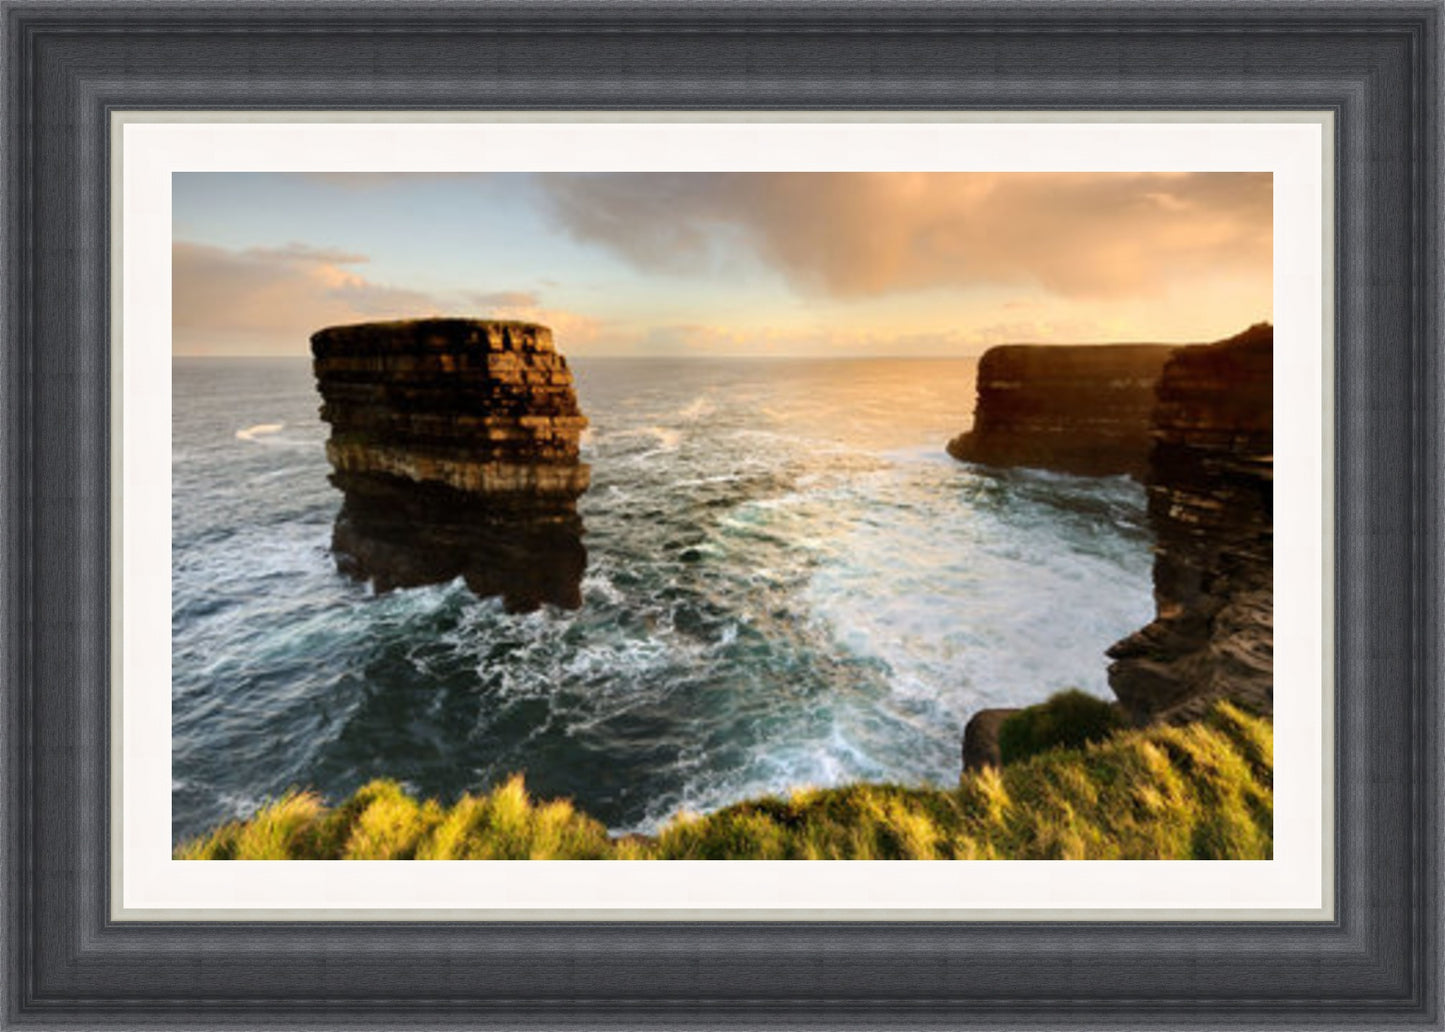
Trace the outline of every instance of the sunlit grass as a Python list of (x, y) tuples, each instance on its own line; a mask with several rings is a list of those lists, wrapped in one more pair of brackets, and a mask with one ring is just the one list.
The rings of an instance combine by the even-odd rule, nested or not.
[(291, 793), (265, 806), (247, 821), (231, 823), (175, 851), (180, 859), (1268, 859), (1272, 849), (1272, 724), (1221, 702), (1202, 722), (1186, 726), (1115, 731), (1101, 741), (1074, 747), (1053, 747), (1002, 768), (966, 773), (954, 790), (860, 783), (745, 801), (706, 816), (680, 815), (653, 837), (610, 838), (604, 826), (564, 801), (533, 801), (519, 776), (448, 806), (413, 798), (393, 781), (373, 781), (330, 810), (312, 793)]

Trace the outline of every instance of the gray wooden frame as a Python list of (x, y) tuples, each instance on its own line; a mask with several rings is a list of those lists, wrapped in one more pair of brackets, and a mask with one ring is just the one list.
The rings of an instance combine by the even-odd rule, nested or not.
[[(534, 4), (159, 2), (70, 3), (4, 0), (4, 334), (0, 357), (3, 752), (3, 1023), (5, 1027), (849, 1027), (1440, 1027), (1441, 637), (1441, 1), (1287, 3), (839, 2), (657, 4), (560, 0)], [(679, 109), (1313, 109), (1337, 115), (1336, 551), (1337, 920), (1317, 923), (1143, 924), (405, 924), (113, 923), (108, 916), (108, 168), (107, 118), (112, 109), (260, 109), (264, 108)]]

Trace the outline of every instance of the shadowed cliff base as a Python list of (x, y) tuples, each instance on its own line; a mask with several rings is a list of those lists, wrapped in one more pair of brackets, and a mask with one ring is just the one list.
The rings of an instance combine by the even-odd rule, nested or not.
[(588, 557), (582, 541), (582, 520), (573, 512), (539, 513), (533, 506), (512, 513), (488, 499), (433, 483), (416, 484), (401, 478), (334, 474), (331, 480), (346, 493), (333, 530), (332, 546), (339, 569), (351, 577), (372, 582), (378, 592), (450, 582), (459, 576), (478, 597), (500, 597), (508, 612), (532, 612), (544, 603), (570, 609), (581, 607), (581, 583)]
[(958, 460), (994, 466), (1020, 466), (1088, 476), (1128, 474), (1140, 479), (1148, 472), (1156, 383), (1175, 345), (1121, 344), (1113, 345), (1006, 345), (989, 349), (979, 361), (973, 429), (949, 441), (947, 451)]
[(1053, 748), (1001, 769), (965, 773), (954, 790), (859, 784), (745, 801), (703, 817), (682, 815), (654, 836), (609, 837), (604, 826), (564, 801), (534, 802), (517, 776), (482, 794), (464, 796), (451, 805), (413, 799), (394, 782), (376, 780), (330, 809), (313, 793), (292, 793), (264, 807), (248, 820), (229, 824), (174, 851), (178, 859), (1262, 859), (1273, 857), (1272, 728), (1269, 721), (1221, 703), (1190, 726), (1121, 731), (1083, 748)]
[(322, 417), (333, 428), (325, 449), (334, 471), (330, 481), (346, 495), (332, 535), (339, 569), (352, 576), (373, 581), (379, 591), (449, 581), (460, 575), (478, 596), (501, 596), (509, 611), (527, 611), (546, 603), (576, 609), (587, 558), (575, 502), (589, 484), (589, 469), (578, 458), (580, 433), (587, 423), (577, 404), (570, 371), (545, 326), (520, 322), (436, 318), (327, 328), (311, 338)]

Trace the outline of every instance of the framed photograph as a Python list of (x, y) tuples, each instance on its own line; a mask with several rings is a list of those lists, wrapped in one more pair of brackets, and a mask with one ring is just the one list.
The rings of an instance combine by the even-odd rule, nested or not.
[[(510, 916), (775, 918), (1061, 916), (1328, 918), (1322, 605), (1323, 301), (1324, 124), (1317, 120), (1088, 122), (703, 117), (641, 122), (559, 113), (554, 120), (260, 121), (195, 123), (150, 113), (122, 123), (122, 383), (145, 386), (120, 398), (126, 569), (172, 568), (165, 581), (121, 573), (123, 682), (120, 706), (117, 918), (309, 911)], [(191, 860), (529, 860), (502, 880), (488, 864), (257, 867), (255, 877)], [(1274, 343), (1276, 237), (1288, 327)], [(1277, 550), (1289, 586), (1275, 602), (1274, 520), (1292, 528)], [(901, 881), (882, 872), (911, 860), (992, 861), (933, 865)], [(1089, 861), (1037, 879), (1036, 859)], [(621, 861), (676, 860), (658, 872)]]
[(74, 6), (6, 5), (5, 694), (5, 1024), (506, 1027), (1160, 1025), (1439, 1027), (1439, 1), (1388, 7), (731, 6)]

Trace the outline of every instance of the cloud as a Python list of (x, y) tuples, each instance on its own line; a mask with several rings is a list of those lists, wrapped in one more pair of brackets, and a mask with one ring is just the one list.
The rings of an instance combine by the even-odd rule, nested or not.
[(372, 281), (350, 267), (367, 263), (369, 256), (295, 242), (278, 247), (233, 249), (177, 240), (172, 247), (172, 310), (173, 350), (179, 354), (307, 354), (309, 335), (324, 326), (371, 320), (446, 314), (462, 314), (544, 322), (566, 341), (573, 332), (584, 340), (595, 334), (595, 325), (584, 317), (542, 307), (536, 293), (518, 290), (440, 294)]
[(486, 293), (469, 293), (464, 296), (470, 306), (477, 309), (538, 307), (540, 303), (538, 295), (532, 292), (512, 290)]
[(439, 310), (436, 300), (423, 292), (376, 285), (348, 267), (366, 262), (366, 256), (297, 244), (282, 247), (235, 250), (178, 240), (172, 247), (172, 312), (173, 348), (179, 353), (241, 353), (304, 354), (310, 333), (323, 326), (374, 317), (425, 314)]
[(551, 328), (559, 346), (569, 352), (579, 348), (584, 349), (599, 338), (605, 325), (601, 320), (582, 314), (543, 306), (534, 299), (532, 303), (511, 305), (496, 305), (488, 307), (481, 314), (489, 318), (539, 323)]
[(823, 327), (792, 327), (772, 326), (740, 328), (696, 322), (658, 324), (631, 328), (602, 327), (596, 338), (597, 348), (584, 349), (582, 353), (653, 357), (867, 357), (890, 358), (904, 356), (956, 358), (976, 355), (999, 343), (1066, 343), (1119, 340), (1115, 330), (1087, 318), (1060, 318), (995, 322), (947, 328), (901, 332), (871, 326)]
[(768, 334), (747, 334), (734, 330), (694, 323), (651, 326), (624, 343), (636, 355), (645, 356), (732, 355), (766, 350), (769, 343)]
[(269, 248), (261, 247), (250, 248), (241, 252), (247, 259), (258, 262), (309, 262), (338, 265), (361, 264), (371, 260), (367, 255), (328, 248), (319, 248), (298, 242), (292, 242), (280, 247)]
[(781, 273), (797, 288), (842, 299), (949, 286), (1027, 285), (1072, 299), (1156, 294), (1193, 276), (1269, 277), (1272, 258), (1272, 178), (1253, 173), (659, 173), (539, 176), (553, 218), (574, 238), (607, 247), (644, 271), (703, 274), (725, 270), (729, 257), (744, 250)]

